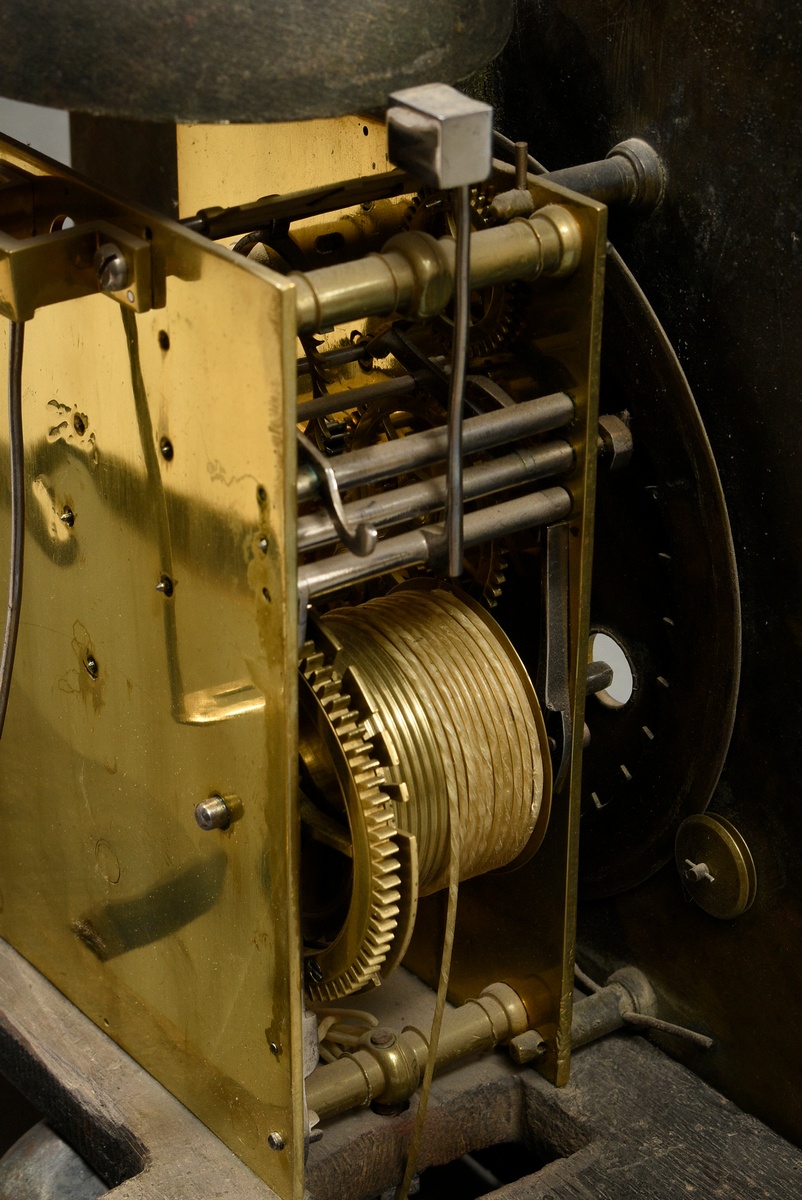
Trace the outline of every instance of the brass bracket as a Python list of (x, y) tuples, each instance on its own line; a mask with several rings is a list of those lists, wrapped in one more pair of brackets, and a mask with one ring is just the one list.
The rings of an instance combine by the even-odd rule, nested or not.
[[(38, 308), (104, 291), (124, 306), (140, 313), (148, 311), (153, 307), (151, 259), (151, 243), (106, 222), (93, 222), (22, 239), (0, 232), (0, 314), (13, 321), (22, 322), (31, 318)], [(96, 259), (100, 246), (113, 245), (125, 260), (125, 286), (117, 290), (107, 290), (102, 287)]]
[[(135, 233), (117, 219), (124, 211), (78, 179), (37, 174), (4, 161), (0, 169), (0, 314), (18, 323), (30, 319), (38, 308), (102, 291), (137, 313), (159, 306), (154, 301), (150, 230), (140, 225)], [(115, 271), (108, 271), (109, 253), (113, 253)]]

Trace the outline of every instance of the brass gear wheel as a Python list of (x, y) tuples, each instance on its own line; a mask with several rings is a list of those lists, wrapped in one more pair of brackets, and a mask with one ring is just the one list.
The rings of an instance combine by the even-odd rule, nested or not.
[(299, 681), (302, 838), (302, 893), (306, 989), (311, 1002), (327, 1003), (378, 983), (378, 975), (393, 943), (399, 915), (399, 865), (395, 817), (388, 797), (382, 789), (386, 773), (373, 753), (371, 715), (357, 712), (341, 678), (312, 640), (302, 649)]
[[(472, 293), (469, 338), (469, 354), (472, 359), (487, 357), (497, 350), (518, 331), (520, 303), (524, 291), (517, 282), (487, 286)], [(422, 230), (439, 237), (453, 232), (451, 197), (446, 193), (426, 190), (412, 199), (405, 215), (404, 224), (405, 229)], [(479, 184), (471, 189), (471, 220), (474, 228), (480, 229), (486, 226), (486, 213), (496, 191), (492, 184)], [(447, 310), (427, 323), (435, 343), (449, 350), (453, 341), (453, 323)]]
[[(405, 214), (403, 224), (404, 229), (422, 230), (437, 236), (444, 236), (455, 232), (451, 197), (448, 192), (444, 192), (433, 189), (426, 189), (412, 198)], [(470, 194), (471, 220), (475, 228), (483, 228), (486, 224), (486, 214), (495, 195), (496, 188), (491, 183), (481, 183), (471, 187)]]
[(506, 550), (502, 542), (492, 541), (483, 545), (466, 557), (466, 573), (469, 577), (462, 585), (469, 596), (483, 601), (487, 608), (491, 609), (496, 607), (506, 581), (508, 562)]

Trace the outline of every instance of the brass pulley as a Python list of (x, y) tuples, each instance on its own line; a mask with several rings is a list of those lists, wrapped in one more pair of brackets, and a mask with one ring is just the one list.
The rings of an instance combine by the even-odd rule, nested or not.
[(459, 811), (460, 880), (523, 861), (539, 846), (548, 817), (551, 777), (543, 720), (531, 682), (504, 632), (484, 610), (459, 592), (417, 580), (358, 607), (337, 609), (312, 624), (313, 641), (304, 648), (301, 665), (302, 898), (308, 991), (313, 1000), (330, 1001), (375, 982), (401, 959), (412, 930), (418, 897), (446, 887), (449, 864), (449, 811)]

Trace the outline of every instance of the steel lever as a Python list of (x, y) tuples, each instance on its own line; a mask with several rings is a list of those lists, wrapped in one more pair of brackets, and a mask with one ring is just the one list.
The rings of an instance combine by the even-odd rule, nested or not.
[(297, 436), (299, 454), (316, 479), (319, 487), (321, 499), (337, 531), (339, 538), (349, 551), (360, 557), (366, 557), (372, 553), (376, 545), (378, 534), (375, 527), (367, 523), (351, 524), (346, 516), (335, 472), (327, 458), (299, 431)]
[(545, 610), (543, 626), (544, 643), (538, 680), (538, 692), (542, 697), (548, 714), (554, 714), (551, 720), (547, 717), (547, 726), (557, 734), (557, 744), (554, 754), (554, 788), (557, 792), (565, 780), (570, 760), (572, 733), (572, 721), (569, 679), (569, 601), (568, 597), (569, 575), (569, 531), (566, 523), (549, 526), (546, 532), (546, 564), (543, 601)]

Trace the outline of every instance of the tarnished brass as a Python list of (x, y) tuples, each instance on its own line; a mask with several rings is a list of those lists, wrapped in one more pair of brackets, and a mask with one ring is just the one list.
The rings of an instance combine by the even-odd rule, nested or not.
[[(356, 317), (397, 312), (418, 318), (432, 316), (445, 307), (452, 295), (455, 266), (455, 240), (449, 236), (437, 240), (424, 232), (408, 231), (392, 237), (381, 254), (291, 276), (297, 288), (297, 316), (299, 332), (310, 331)], [(547, 203), (529, 219), (518, 219), (507, 225), (478, 231), (471, 239), (470, 279), (473, 289), (516, 279), (533, 279), (541, 275), (556, 277), (572, 274), (579, 262), (583, 234), (569, 207)]]
[[(397, 1103), (411, 1096), (420, 1083), (429, 1053), (428, 1033), (409, 1026), (385, 1045), (376, 1045), (369, 1034), (365, 1035), (357, 1049), (329, 1064), (318, 1067), (306, 1083), (309, 1107), (322, 1119), (379, 1100), (389, 1103)], [(436, 1069), (441, 1070), (469, 1054), (480, 1053), (506, 1043), (528, 1030), (527, 1010), (520, 997), (507, 984), (490, 984), (478, 998), (470, 999), (458, 1008), (446, 1011), (436, 1052)]]
[[(22, 242), (10, 249), (0, 281), (4, 313), (28, 317), (23, 382), (28, 517), (21, 627), (6, 727), (0, 749), (0, 872), (3, 894), (0, 932), (199, 1116), (284, 1198), (301, 1197), (303, 1147), (301, 997), (296, 856), (295, 356), (293, 289), (283, 279), (155, 216), (114, 201), (14, 144), (1, 143), (3, 173), (25, 181), (26, 206), (13, 207), (10, 189), (0, 190), (0, 230)], [(145, 261), (153, 271), (140, 312), (98, 291), (88, 274), (100, 232), (104, 241), (147, 254), (131, 263), (139, 286)], [(195, 807), (213, 795), (238, 797), (242, 810), (226, 829), (201, 830)], [(85, 247), (87, 264), (59, 279), (59, 247)], [(0, 525), (0, 570), (7, 570), (8, 509)], [(77, 227), (50, 235), (50, 225), (64, 215)], [(7, 505), (8, 479), (3, 455), (0, 494)], [(268, 1131), (281, 1133), (281, 1152), (269, 1149)], [(7, 325), (0, 321), (0, 357), (6, 352)]]
[[(427, 1034), (409, 1025), (399, 1035), (383, 1030), (381, 1038), (367, 1032), (353, 1051), (316, 1070), (307, 1082), (309, 1103), (321, 1120), (378, 1099), (388, 1104), (407, 1099), (418, 1087), (429, 1053)], [(515, 1065), (523, 1066), (536, 1061), (547, 1053), (547, 1045), (538, 1029), (530, 1028), (527, 1011), (516, 991), (504, 984), (491, 984), (478, 999), (470, 999), (457, 1009), (447, 1009), (436, 1054), (436, 1072), (467, 1056), (505, 1044)], [(689, 1032), (656, 1020), (657, 1001), (648, 979), (636, 967), (623, 967), (609, 977), (606, 984), (574, 1006), (571, 1039), (575, 1050), (622, 1027), (627, 1021), (636, 1017), (682, 1034)]]
[(547, 1053), (547, 1044), (538, 1030), (530, 1029), (512, 1039), (508, 1046), (510, 1056), (517, 1065), (523, 1066), (536, 1061)]
[(737, 828), (721, 816), (707, 813), (689, 817), (680, 826), (677, 832), (675, 847), (676, 864), (688, 893), (705, 912), (720, 919), (734, 919), (748, 910), (754, 901), (758, 889), (755, 866), (749, 847)]

